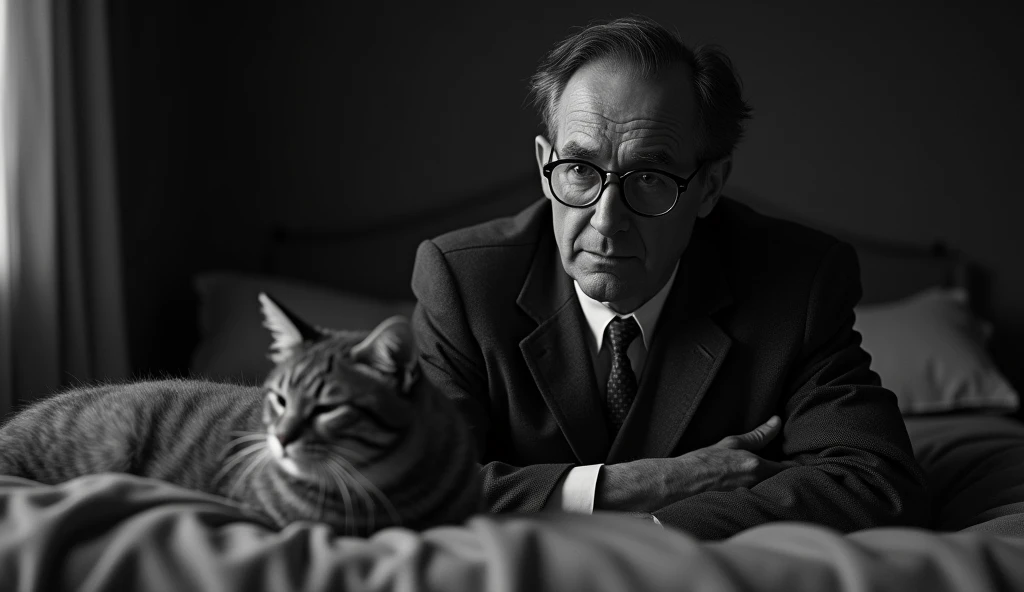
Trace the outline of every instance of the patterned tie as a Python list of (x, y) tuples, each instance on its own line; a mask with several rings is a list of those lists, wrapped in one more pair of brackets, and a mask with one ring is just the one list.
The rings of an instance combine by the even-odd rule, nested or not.
[(634, 339), (640, 334), (641, 330), (634, 317), (623, 318), (617, 317), (609, 323), (607, 330), (607, 341), (611, 349), (612, 363), (607, 385), (607, 392), (608, 418), (612, 428), (613, 436), (619, 431), (628, 413), (637, 392), (637, 381), (627, 354), (627, 350)]

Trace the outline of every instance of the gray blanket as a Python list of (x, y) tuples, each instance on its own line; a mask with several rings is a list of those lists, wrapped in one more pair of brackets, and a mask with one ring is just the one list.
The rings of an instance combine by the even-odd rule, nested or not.
[(846, 535), (808, 524), (780, 523), (753, 528), (723, 542), (703, 543), (684, 533), (617, 514), (586, 516), (555, 513), (474, 517), (461, 526), (436, 528), (421, 533), (393, 527), (366, 539), (333, 536), (323, 524), (295, 524), (278, 533), (221, 498), (189, 491), (158, 481), (120, 474), (106, 474), (80, 478), (55, 487), (0, 475), (0, 590), (138, 590), (199, 591), (382, 590), (507, 591), (620, 590), (815, 591), (1024, 590), (1024, 539), (975, 532), (941, 533), (902, 528), (874, 529)]

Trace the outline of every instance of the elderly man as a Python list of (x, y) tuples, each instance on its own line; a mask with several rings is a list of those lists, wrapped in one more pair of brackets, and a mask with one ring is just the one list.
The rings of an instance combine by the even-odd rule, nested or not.
[(546, 57), (532, 81), (546, 128), (535, 147), (543, 199), (515, 216), (450, 233), (420, 245), (412, 282), (418, 301), (414, 319), (425, 375), (458, 404), (480, 447), (486, 501), (492, 512), (551, 509), (633, 511), (707, 539), (726, 537), (748, 527), (780, 519), (812, 521), (845, 531), (886, 524), (922, 524), (928, 513), (928, 497), (893, 395), (880, 386), (852, 326), (860, 289), (857, 259), (850, 246), (822, 233), (761, 215), (720, 195), (731, 171), (731, 155), (750, 113), (729, 59), (712, 47), (687, 48), (677, 37), (647, 19), (629, 18), (587, 28), (563, 41)]

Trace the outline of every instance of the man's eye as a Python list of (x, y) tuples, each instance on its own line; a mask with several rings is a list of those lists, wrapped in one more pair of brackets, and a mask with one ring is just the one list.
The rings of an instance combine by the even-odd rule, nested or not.
[(653, 187), (663, 183), (659, 176), (654, 174), (648, 173), (640, 173), (639, 178), (640, 182), (644, 185)]
[(587, 179), (594, 175), (594, 171), (592, 168), (582, 165), (572, 165), (571, 171), (573, 176), (582, 179)]

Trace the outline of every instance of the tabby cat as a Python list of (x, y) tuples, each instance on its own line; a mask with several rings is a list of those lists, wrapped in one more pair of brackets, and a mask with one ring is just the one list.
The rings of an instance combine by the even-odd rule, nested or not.
[(95, 472), (122, 472), (161, 479), (178, 485), (231, 498), (282, 527), (298, 519), (330, 523), (339, 533), (364, 536), (391, 524), (417, 528), (460, 521), (481, 509), (481, 486), (472, 441), (452, 404), (425, 380), (418, 380), (417, 353), (408, 320), (393, 316), (368, 333), (320, 329), (306, 323), (263, 293), (259, 296), (266, 325), (273, 337), (270, 357), (276, 364), (261, 388), (192, 380), (170, 380), (106, 385), (65, 391), (31, 405), (0, 428), (0, 473), (52, 484)]

